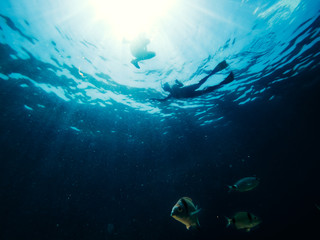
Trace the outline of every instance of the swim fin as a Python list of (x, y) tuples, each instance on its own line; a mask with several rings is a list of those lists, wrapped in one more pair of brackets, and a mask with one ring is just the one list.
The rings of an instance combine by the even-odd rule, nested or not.
[(231, 72), (226, 79), (222, 81), (219, 85), (222, 85), (227, 84), (233, 81), (234, 80), (234, 76), (233, 72)]
[(226, 61), (225, 60), (221, 62), (216, 66), (217, 71), (223, 70), (224, 69), (228, 67), (228, 65)]
[(228, 67), (228, 65), (226, 61), (225, 60), (221, 62), (212, 70), (213, 71), (209, 74), (212, 75)]

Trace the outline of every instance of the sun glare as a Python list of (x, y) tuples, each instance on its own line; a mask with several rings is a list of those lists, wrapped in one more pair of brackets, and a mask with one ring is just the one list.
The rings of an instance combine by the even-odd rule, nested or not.
[(133, 37), (142, 32), (148, 33), (155, 22), (165, 15), (172, 6), (175, 1), (173, 0), (91, 0), (90, 3), (94, 9), (95, 15), (98, 20), (104, 21), (107, 26), (112, 28), (112, 31), (119, 37), (133, 38)]

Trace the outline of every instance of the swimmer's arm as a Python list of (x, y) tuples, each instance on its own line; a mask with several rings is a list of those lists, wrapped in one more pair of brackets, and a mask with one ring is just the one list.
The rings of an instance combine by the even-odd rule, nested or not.
[(162, 99), (153, 98), (149, 99), (154, 101), (155, 100), (156, 101), (163, 102), (167, 100), (173, 96), (169, 95), (167, 97)]
[(175, 82), (180, 88), (184, 86), (185, 85), (178, 80), (175, 80)]

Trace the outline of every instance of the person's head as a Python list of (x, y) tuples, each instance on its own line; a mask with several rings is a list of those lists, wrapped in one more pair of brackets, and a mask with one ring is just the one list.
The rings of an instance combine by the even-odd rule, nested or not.
[(168, 91), (166, 92), (171, 92), (171, 88), (169, 84), (167, 83), (166, 82), (163, 86), (163, 90)]

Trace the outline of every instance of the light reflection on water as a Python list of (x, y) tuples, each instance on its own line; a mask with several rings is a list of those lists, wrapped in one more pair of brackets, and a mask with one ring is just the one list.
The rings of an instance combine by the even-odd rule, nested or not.
[[(148, 48), (156, 52), (157, 57), (141, 62), (141, 69), (136, 69), (130, 62), (132, 57), (128, 46), (112, 35), (112, 31), (94, 18), (94, 14), (80, 4), (70, 1), (57, 1), (53, 4), (44, 3), (42, 5), (33, 1), (21, 1), (17, 2), (5, 1), (0, 2), (0, 43), (7, 52), (3, 56), (0, 77), (2, 81), (19, 80), (20, 86), (33, 86), (48, 94), (52, 94), (66, 102), (95, 105), (107, 108), (119, 103), (132, 109), (166, 117), (176, 117), (173, 111), (188, 109), (190, 114), (199, 118), (200, 123), (206, 125), (223, 119), (222, 115), (212, 113), (218, 106), (220, 101), (225, 101), (225, 96), (232, 96), (231, 103), (241, 105), (261, 99), (272, 100), (273, 96), (267, 94), (269, 89), (277, 83), (319, 66), (319, 54), (317, 48), (319, 44), (319, 1), (269, 1), (267, 5), (264, 1), (219, 1), (191, 1), (180, 2), (166, 17), (146, 33), (151, 41)], [(161, 88), (161, 83), (166, 82), (172, 83), (177, 78), (186, 85), (196, 83), (219, 62), (226, 59), (230, 68), (235, 74), (236, 81), (210, 94), (190, 100), (171, 100), (167, 103), (159, 103), (148, 100), (154, 97), (165, 97), (165, 93)], [(213, 77), (207, 84), (215, 84), (225, 77), (228, 71)]]

